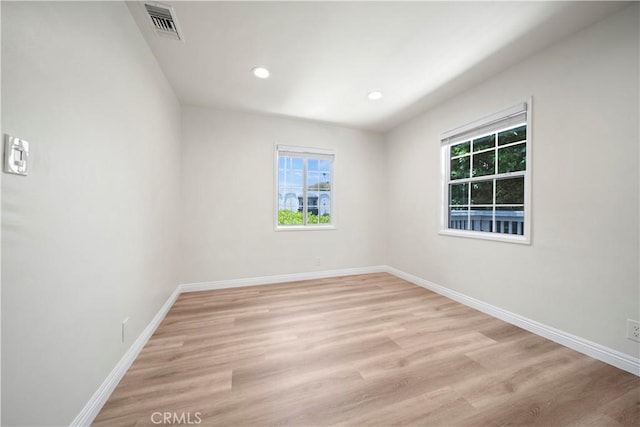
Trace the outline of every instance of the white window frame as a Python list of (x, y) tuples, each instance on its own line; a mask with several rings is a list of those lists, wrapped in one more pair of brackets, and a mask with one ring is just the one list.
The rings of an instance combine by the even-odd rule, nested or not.
[[(441, 134), (441, 202), (440, 229), (439, 234), (444, 235), (507, 242), (525, 244), (531, 244), (531, 234), (532, 212), (531, 193), (532, 173), (531, 169), (532, 151), (532, 97), (526, 101), (519, 103), (509, 108)], [(508, 234), (495, 232), (495, 225), (492, 232), (454, 229), (449, 228), (449, 184), (456, 181), (450, 181), (450, 147), (468, 139), (474, 139), (514, 127), (515, 123), (505, 126), (504, 129), (498, 128), (493, 129), (489, 132), (483, 132), (483, 128), (491, 128), (493, 123), (498, 123), (523, 112), (527, 115), (523, 123), (527, 125), (526, 150), (526, 168), (524, 172), (513, 173), (509, 175), (524, 177), (524, 214), (523, 235)], [(496, 174), (478, 177), (478, 181), (495, 178)], [(461, 135), (465, 135), (461, 140)]]
[[(275, 145), (274, 180), (274, 229), (277, 231), (291, 231), (334, 230), (337, 228), (337, 211), (335, 201), (335, 154), (333, 150), (329, 149), (282, 145)], [(288, 156), (299, 157), (305, 159), (303, 173), (303, 224), (293, 225), (279, 225), (279, 158), (282, 156)], [(330, 172), (331, 180), (329, 196), (330, 210), (330, 224), (307, 224), (308, 203), (307, 169), (307, 163), (308, 159), (316, 159), (331, 160), (331, 166)]]

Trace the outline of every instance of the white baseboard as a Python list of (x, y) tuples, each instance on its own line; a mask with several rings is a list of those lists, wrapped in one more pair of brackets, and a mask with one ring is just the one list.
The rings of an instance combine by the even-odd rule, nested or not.
[(82, 426), (89, 426), (93, 421), (131, 365), (161, 322), (180, 294), (179, 286), (169, 297), (150, 322), (123, 356), (74, 420), (70, 424), (71, 427)]
[(178, 297), (180, 293), (279, 283), (363, 274), (386, 272), (459, 302), (560, 344), (631, 373), (640, 376), (640, 360), (628, 355), (527, 318), (460, 293), (389, 266), (373, 266), (357, 268), (341, 269), (304, 273), (298, 273), (239, 279), (234, 279), (199, 283), (183, 284), (178, 286), (151, 321), (121, 359), (71, 424), (72, 427), (81, 426), (89, 426), (93, 421), (119, 382), (161, 322)]
[(442, 295), (497, 318), (555, 342), (591, 357), (636, 375), (640, 377), (640, 359), (631, 356), (571, 334), (500, 308), (439, 285), (389, 266), (385, 266), (386, 272)]
[(180, 285), (180, 292), (190, 292), (211, 290), (240, 287), (271, 284), (307, 280), (354, 275), (387, 272), (387, 266), (372, 266), (368, 267), (328, 270), (314, 272), (285, 274), (250, 278), (223, 280), (218, 281), (184, 284)]

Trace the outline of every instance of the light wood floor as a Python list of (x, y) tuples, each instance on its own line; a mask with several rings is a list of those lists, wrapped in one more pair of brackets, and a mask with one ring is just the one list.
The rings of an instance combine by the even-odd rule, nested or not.
[(205, 425), (261, 426), (280, 425), (303, 426), (343, 425), (356, 426), (412, 425), (431, 426), (502, 426), (507, 425), (640, 426), (640, 382), (639, 378), (387, 274), (372, 274), (292, 283), (182, 294), (96, 418), (94, 426), (151, 426), (153, 412), (174, 412)]

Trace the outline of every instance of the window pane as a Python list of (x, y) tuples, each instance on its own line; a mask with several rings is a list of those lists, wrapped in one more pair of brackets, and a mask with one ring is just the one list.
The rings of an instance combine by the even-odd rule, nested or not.
[(318, 213), (318, 204), (319, 194), (316, 192), (308, 192), (307, 203), (307, 213), (308, 211), (307, 220), (307, 224), (319, 224)]
[(524, 234), (524, 212), (523, 207), (496, 207), (496, 232), (500, 233), (522, 235)]
[(449, 228), (454, 229), (461, 229), (463, 230), (467, 228), (468, 218), (468, 207), (456, 206), (458, 207), (452, 207), (449, 211)]
[(499, 149), (498, 152), (498, 172), (503, 173), (526, 170), (526, 144), (522, 144), (520, 144)]
[(469, 153), (470, 151), (470, 141), (467, 141), (467, 142), (460, 144), (455, 145), (451, 147), (451, 157), (457, 156)]
[(318, 210), (319, 210), (320, 220), (321, 223), (330, 223), (331, 203), (330, 192), (325, 192), (320, 194)]
[(458, 158), (456, 159), (452, 159), (451, 162), (450, 179), (453, 180), (465, 178), (468, 178), (470, 173), (470, 157), (468, 156)]
[(493, 179), (488, 181), (481, 181), (472, 183), (471, 194), (471, 204), (475, 205), (482, 204), (493, 204)]
[(308, 169), (307, 174), (307, 183), (308, 187), (307, 187), (309, 192), (317, 191), (323, 186), (323, 182), (321, 174), (310, 169)]
[(524, 204), (524, 177), (515, 178), (496, 180), (496, 204)]
[(303, 158), (281, 156), (278, 161), (279, 168), (278, 173), (278, 194), (279, 208), (278, 223), (282, 225), (295, 225), (303, 223), (302, 209), (303, 181)]
[(490, 175), (495, 173), (495, 152), (494, 150), (482, 153), (473, 155), (473, 177), (480, 176)]
[(462, 184), (450, 184), (450, 196), (449, 205), (468, 205), (468, 183)]
[(308, 170), (308, 180), (307, 182), (309, 191), (326, 191), (330, 190), (330, 173), (311, 172), (313, 171)]
[(470, 230), (476, 231), (480, 231), (491, 232), (493, 225), (493, 207), (473, 207), (470, 211), (470, 215), (469, 219), (470, 223)]
[(329, 224), (331, 216), (330, 206), (331, 192), (331, 161), (322, 159), (315, 159), (309, 158), (307, 166), (307, 225)]
[(476, 152), (485, 149), (490, 148), (495, 146), (495, 134), (491, 135), (489, 135), (485, 137), (477, 139), (473, 141), (473, 151)]
[[(301, 211), (302, 206), (299, 202), (299, 197), (295, 192), (292, 191), (288, 192), (283, 192), (283, 200), (282, 204), (281, 209), (285, 209), (291, 211)], [(302, 193), (301, 187), (297, 192)]]
[(294, 169), (303, 170), (303, 158), (284, 156), (279, 156), (279, 168), (282, 169), (284, 168), (289, 169)]
[(519, 127), (504, 131), (498, 134), (498, 145), (502, 145), (514, 142), (521, 141), (526, 139), (526, 125), (524, 125)]
[(279, 225), (303, 225), (303, 215), (301, 211), (293, 211), (285, 209), (281, 209), (283, 210), (279, 210), (278, 221)]

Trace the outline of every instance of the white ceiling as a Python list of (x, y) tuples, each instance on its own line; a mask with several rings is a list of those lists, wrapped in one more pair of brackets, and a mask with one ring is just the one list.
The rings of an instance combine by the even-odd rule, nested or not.
[[(407, 119), (530, 55), (540, 49), (608, 15), (626, 4), (614, 2), (261, 2), (162, 2), (174, 7), (185, 41), (181, 42), (156, 36), (140, 2), (127, 3), (131, 12), (182, 104), (257, 112), (309, 119), (376, 131), (387, 131)], [(271, 77), (265, 80), (256, 79), (250, 71), (256, 64), (271, 70)], [(373, 90), (383, 91), (383, 99), (376, 101), (367, 100), (367, 94)]]

